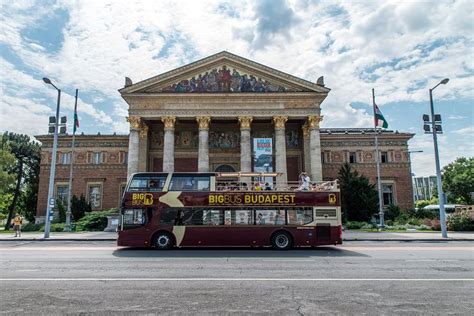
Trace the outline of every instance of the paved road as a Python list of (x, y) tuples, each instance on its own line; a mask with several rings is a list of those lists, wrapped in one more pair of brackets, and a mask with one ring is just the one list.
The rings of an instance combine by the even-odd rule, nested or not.
[(280, 252), (269, 249), (185, 249), (162, 252), (144, 249), (116, 248), (113, 242), (42, 242), (0, 242), (0, 313), (12, 314), (56, 314), (73, 313), (148, 314), (152, 313), (181, 314), (238, 314), (259, 313), (293, 315), (324, 313), (359, 314), (412, 314), (423, 313), (446, 314), (470, 314), (474, 308), (474, 242), (420, 243), (370, 242), (348, 242), (342, 246), (295, 250)]

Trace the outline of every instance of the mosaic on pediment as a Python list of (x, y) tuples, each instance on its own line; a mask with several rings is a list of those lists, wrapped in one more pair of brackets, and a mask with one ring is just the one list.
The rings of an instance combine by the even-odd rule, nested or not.
[(191, 93), (226, 92), (298, 92), (303, 91), (282, 86), (244, 71), (233, 68), (223, 65), (222, 67), (213, 69), (193, 76), (190, 78), (184, 79), (161, 89), (159, 92), (170, 93)]
[(234, 131), (219, 130), (209, 131), (209, 148), (216, 149), (235, 149), (240, 148), (240, 132)]

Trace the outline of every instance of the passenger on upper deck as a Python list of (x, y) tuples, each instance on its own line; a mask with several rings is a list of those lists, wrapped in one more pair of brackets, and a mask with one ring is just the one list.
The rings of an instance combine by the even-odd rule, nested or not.
[(302, 172), (300, 175), (300, 180), (301, 184), (298, 190), (302, 190), (306, 191), (309, 190), (310, 181), (310, 177), (309, 176), (306, 172)]

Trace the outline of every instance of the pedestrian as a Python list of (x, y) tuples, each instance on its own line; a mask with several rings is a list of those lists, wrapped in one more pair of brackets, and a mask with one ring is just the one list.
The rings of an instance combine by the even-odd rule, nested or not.
[(14, 232), (15, 230), (15, 237), (21, 237), (21, 233), (22, 217), (19, 215), (21, 214), (16, 213), (16, 214), (12, 221)]

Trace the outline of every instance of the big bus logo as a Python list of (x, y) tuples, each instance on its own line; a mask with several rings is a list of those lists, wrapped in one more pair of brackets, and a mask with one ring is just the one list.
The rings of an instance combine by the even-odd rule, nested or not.
[(336, 204), (336, 195), (334, 194), (329, 194), (329, 195), (328, 199), (330, 204)]
[(142, 205), (148, 206), (153, 204), (153, 194), (151, 193), (136, 193), (132, 194), (132, 205), (133, 205), (137, 206)]

